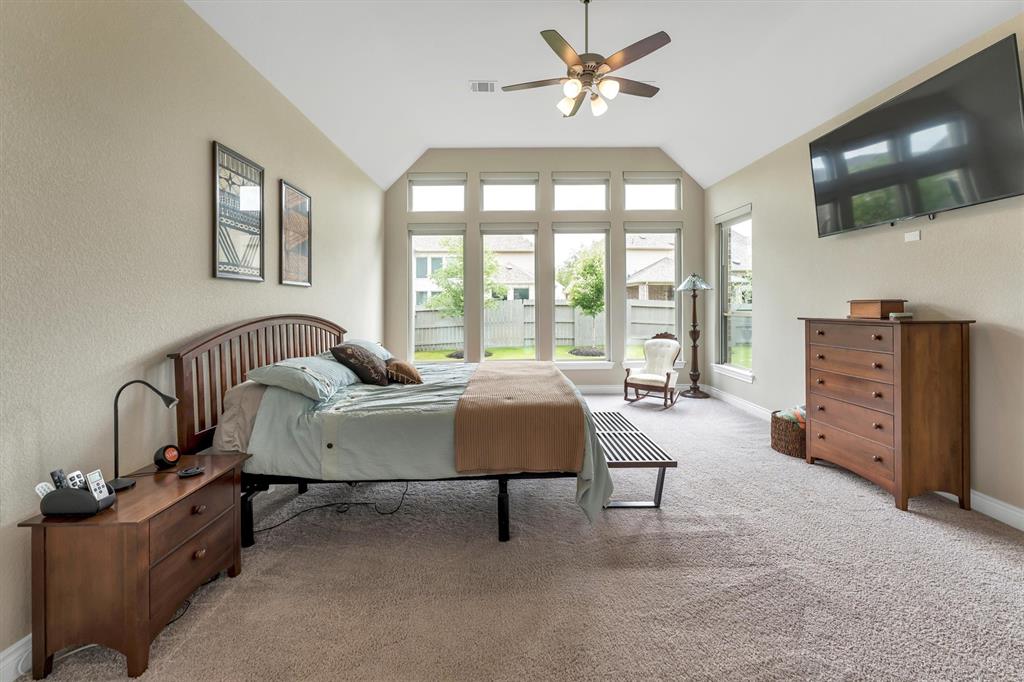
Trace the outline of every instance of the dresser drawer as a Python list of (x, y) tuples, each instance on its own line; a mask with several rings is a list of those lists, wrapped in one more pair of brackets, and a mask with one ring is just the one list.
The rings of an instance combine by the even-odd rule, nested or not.
[(808, 455), (813, 458), (820, 458), (839, 465), (871, 480), (891, 482), (894, 480), (894, 451), (877, 443), (846, 432), (809, 418), (808, 425)]
[(213, 521), (209, 526), (179, 547), (152, 568), (150, 574), (150, 618), (159, 622), (160, 626), (169, 619), (182, 601), (194, 590), (213, 575), (231, 563), (234, 544), (234, 515), (230, 512), (225, 512)]
[(809, 348), (809, 362), (811, 367), (883, 382), (892, 383), (894, 374), (893, 368), (894, 356), (884, 353), (818, 345), (812, 344)]
[(822, 422), (889, 447), (894, 447), (894, 419), (892, 415), (812, 393), (807, 408), (809, 415), (817, 422)]
[(893, 339), (893, 327), (882, 325), (875, 325), (824, 323), (808, 322), (807, 333), (807, 339), (808, 343), (843, 347), (847, 348), (892, 353), (894, 348)]
[(892, 414), (894, 403), (894, 385), (819, 370), (811, 368), (809, 372), (809, 392), (835, 398)]
[(233, 472), (228, 472), (209, 484), (189, 495), (154, 517), (150, 522), (150, 563), (159, 561), (176, 547), (210, 522), (233, 503), (234, 485)]

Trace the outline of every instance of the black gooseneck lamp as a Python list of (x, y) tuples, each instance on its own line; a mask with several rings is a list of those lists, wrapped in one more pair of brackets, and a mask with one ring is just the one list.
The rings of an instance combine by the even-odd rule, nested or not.
[(114, 479), (107, 482), (115, 492), (135, 486), (136, 482), (133, 478), (119, 478), (119, 417), (118, 403), (120, 396), (124, 389), (133, 384), (142, 384), (159, 396), (168, 409), (179, 403), (177, 398), (163, 393), (151, 384), (143, 380), (132, 380), (121, 386), (115, 395), (114, 406)]

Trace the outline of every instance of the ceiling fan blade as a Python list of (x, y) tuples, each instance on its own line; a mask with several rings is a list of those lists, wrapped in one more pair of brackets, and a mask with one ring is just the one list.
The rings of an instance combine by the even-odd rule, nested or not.
[(645, 97), (652, 97), (659, 92), (660, 88), (642, 82), (616, 77), (607, 77), (601, 80), (612, 80), (619, 83), (619, 93)]
[(562, 78), (553, 78), (551, 79), (540, 80), (504, 86), (501, 87), (502, 91), (507, 92), (560, 84), (566, 79)]
[(607, 58), (602, 66), (608, 67), (605, 73), (619, 69), (647, 55), (669, 43), (671, 39), (666, 32), (661, 31), (637, 42), (623, 49)]
[(587, 93), (587, 90), (584, 90), (579, 93), (575, 99), (573, 107), (569, 114), (568, 114), (563, 117), (569, 117), (573, 116), (578, 112), (581, 107)]
[(582, 64), (577, 53), (561, 35), (555, 30), (550, 29), (541, 31), (541, 35), (551, 48), (568, 67), (577, 66)]

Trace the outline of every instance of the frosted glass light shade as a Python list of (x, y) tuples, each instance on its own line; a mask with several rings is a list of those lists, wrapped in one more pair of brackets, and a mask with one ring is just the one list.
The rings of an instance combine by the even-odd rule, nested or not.
[(574, 98), (570, 97), (565, 97), (557, 103), (557, 107), (560, 112), (565, 116), (567, 116), (571, 113), (575, 103)]
[(602, 115), (608, 111), (608, 105), (598, 94), (592, 94), (590, 101), (592, 114), (596, 117)]
[(618, 81), (607, 79), (599, 81), (598, 88), (601, 95), (608, 100), (613, 100), (618, 95), (620, 87)]
[(582, 83), (578, 78), (573, 78), (566, 81), (563, 85), (563, 94), (568, 98), (574, 98), (579, 94), (582, 89)]

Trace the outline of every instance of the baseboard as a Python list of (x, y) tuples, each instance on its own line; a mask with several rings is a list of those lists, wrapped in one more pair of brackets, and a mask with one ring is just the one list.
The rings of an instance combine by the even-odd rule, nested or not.
[(31, 663), (31, 635), (27, 635), (20, 640), (16, 642), (0, 653), (0, 682), (12, 682), (23, 674), (18, 669), (18, 664), (23, 660), (25, 661), (24, 666), (30, 669)]
[(713, 397), (730, 404), (746, 412), (751, 415), (766, 421), (770, 421), (771, 417), (771, 410), (712, 386), (704, 386), (703, 389)]
[[(1024, 509), (971, 489), (971, 506), (973, 510), (1024, 532)], [(936, 494), (957, 503), (959, 499), (954, 495), (943, 492), (936, 492)]]

